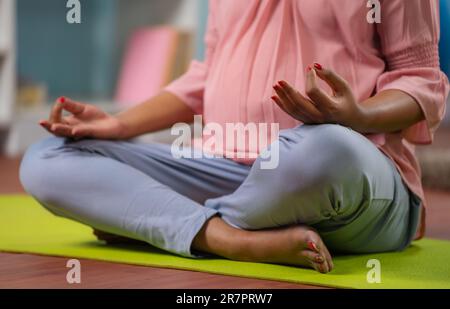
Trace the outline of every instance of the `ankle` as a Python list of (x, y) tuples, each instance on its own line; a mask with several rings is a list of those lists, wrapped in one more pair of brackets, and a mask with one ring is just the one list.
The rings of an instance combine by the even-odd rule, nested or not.
[(218, 255), (231, 259), (235, 259), (241, 255), (244, 250), (246, 245), (247, 235), (249, 232), (232, 227), (226, 223), (219, 217), (213, 217), (207, 222), (195, 237), (192, 245), (193, 249)]
[(231, 259), (235, 259), (235, 258), (239, 253), (244, 245), (243, 242), (243, 235), (245, 234), (240, 232), (242, 231), (235, 229), (237, 230), (228, 230), (228, 232), (217, 236), (216, 241), (220, 244), (221, 248), (221, 256)]
[(227, 257), (234, 260), (247, 261), (255, 261), (256, 259), (255, 236), (254, 238), (256, 232), (249, 231), (243, 230), (237, 230), (231, 235), (227, 235), (230, 237), (227, 241)]

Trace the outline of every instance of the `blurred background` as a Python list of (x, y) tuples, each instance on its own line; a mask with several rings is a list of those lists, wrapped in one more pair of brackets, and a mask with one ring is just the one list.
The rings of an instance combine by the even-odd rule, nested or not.
[(0, 144), (3, 154), (10, 156), (19, 155), (33, 142), (45, 136), (45, 132), (35, 126), (37, 120), (45, 117), (55, 99), (63, 94), (78, 100), (100, 105), (108, 111), (113, 112), (128, 105), (141, 101), (157, 93), (160, 88), (184, 72), (192, 58), (203, 59), (203, 38), (207, 17), (207, 0), (81, 0), (81, 24), (68, 24), (66, 17), (71, 8), (66, 8), (67, 0), (0, 0)]
[[(16, 175), (21, 154), (32, 143), (46, 136), (46, 132), (37, 125), (38, 119), (47, 118), (52, 102), (62, 94), (78, 100), (100, 105), (109, 112), (114, 112), (149, 97), (170, 81), (184, 72), (191, 58), (203, 59), (204, 50), (203, 41), (208, 9), (206, 0), (81, 0), (81, 24), (69, 24), (65, 18), (70, 9), (66, 7), (67, 0), (0, 0), (0, 193), (23, 192)], [(448, 115), (437, 134), (434, 146), (418, 147), (418, 153), (423, 172), (423, 181), (427, 188), (427, 197), (431, 206), (431, 220), (442, 222), (434, 224), (429, 233), (435, 236), (443, 236), (447, 231), (450, 213), (446, 207), (450, 206), (450, 118)], [(442, 69), (450, 76), (450, 0), (441, 0), (441, 37), (440, 52)], [(154, 134), (146, 138), (154, 140), (164, 139), (164, 135)]]

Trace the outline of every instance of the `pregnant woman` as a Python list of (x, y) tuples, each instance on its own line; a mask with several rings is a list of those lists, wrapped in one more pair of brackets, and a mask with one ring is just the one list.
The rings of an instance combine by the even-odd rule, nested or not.
[[(109, 115), (94, 106), (62, 98), (56, 102), (49, 118), (39, 123), (55, 136), (35, 144), (27, 151), (21, 166), (20, 176), (25, 189), (52, 213), (92, 226), (102, 236), (115, 235), (142, 241), (182, 256), (197, 257), (207, 253), (238, 260), (298, 265), (326, 273), (334, 268), (330, 252), (363, 253), (403, 250), (414, 239), (423, 236), (425, 201), (413, 145), (431, 143), (433, 134), (444, 114), (449, 81), (439, 68), (438, 43), (439, 37), (438, 0), (381, 0), (381, 23), (370, 23), (365, 1), (293, 0), (211, 0), (206, 40), (207, 52), (204, 62), (194, 61), (184, 75), (169, 85), (157, 96), (117, 115)], [(178, 122), (191, 122), (196, 114), (202, 114), (205, 123), (214, 123), (224, 127), (227, 123), (258, 124), (278, 124), (282, 130), (271, 146), (278, 148), (279, 165), (272, 169), (261, 169), (261, 158), (243, 160), (238, 158), (177, 158), (172, 156), (170, 145), (129, 143), (130, 138), (169, 127)], [(226, 154), (251, 151), (226, 144)], [(63, 109), (70, 112), (70, 116), (62, 116)]]

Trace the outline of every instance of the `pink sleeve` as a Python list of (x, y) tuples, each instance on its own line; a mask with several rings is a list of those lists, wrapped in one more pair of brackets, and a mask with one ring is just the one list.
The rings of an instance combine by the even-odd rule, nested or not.
[(208, 20), (205, 37), (206, 52), (204, 61), (200, 62), (195, 60), (192, 61), (187, 72), (180, 77), (169, 84), (164, 90), (172, 93), (178, 97), (196, 113), (200, 115), (203, 111), (203, 97), (209, 66), (212, 59), (217, 41), (217, 30), (214, 25), (215, 15), (214, 2), (209, 0), (209, 9)]
[(438, 49), (439, 35), (439, 4), (437, 0), (383, 0), (381, 7), (381, 22), (377, 27), (380, 38), (381, 47), (387, 66), (386, 71), (377, 79), (377, 92), (389, 89), (396, 89), (401, 90), (410, 95), (418, 102), (425, 116), (424, 120), (404, 130), (403, 135), (409, 142), (420, 144), (426, 144), (432, 142), (434, 132), (437, 128), (445, 113), (446, 100), (449, 90), (449, 82), (445, 74), (440, 70)]

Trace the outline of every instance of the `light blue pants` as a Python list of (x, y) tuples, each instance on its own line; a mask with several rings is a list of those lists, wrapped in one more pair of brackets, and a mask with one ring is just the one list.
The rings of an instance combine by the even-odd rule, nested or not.
[(251, 167), (223, 158), (204, 159), (173, 158), (170, 151), (170, 145), (91, 140), (76, 141), (53, 137), (35, 144), (27, 151), (21, 164), (20, 177), (24, 188), (52, 213), (78, 221), (100, 230), (131, 238), (145, 241), (157, 247), (185, 256), (192, 256), (191, 243), (205, 222), (213, 216), (219, 215), (232, 226), (252, 230), (301, 224), (312, 226), (317, 230), (330, 250), (353, 253), (362, 253), (401, 250), (411, 242), (417, 227), (420, 201), (408, 191), (392, 162), (367, 139), (358, 133), (338, 125), (304, 126), (280, 132), (279, 145), (279, 166), (275, 169), (259, 169), (258, 161)]

